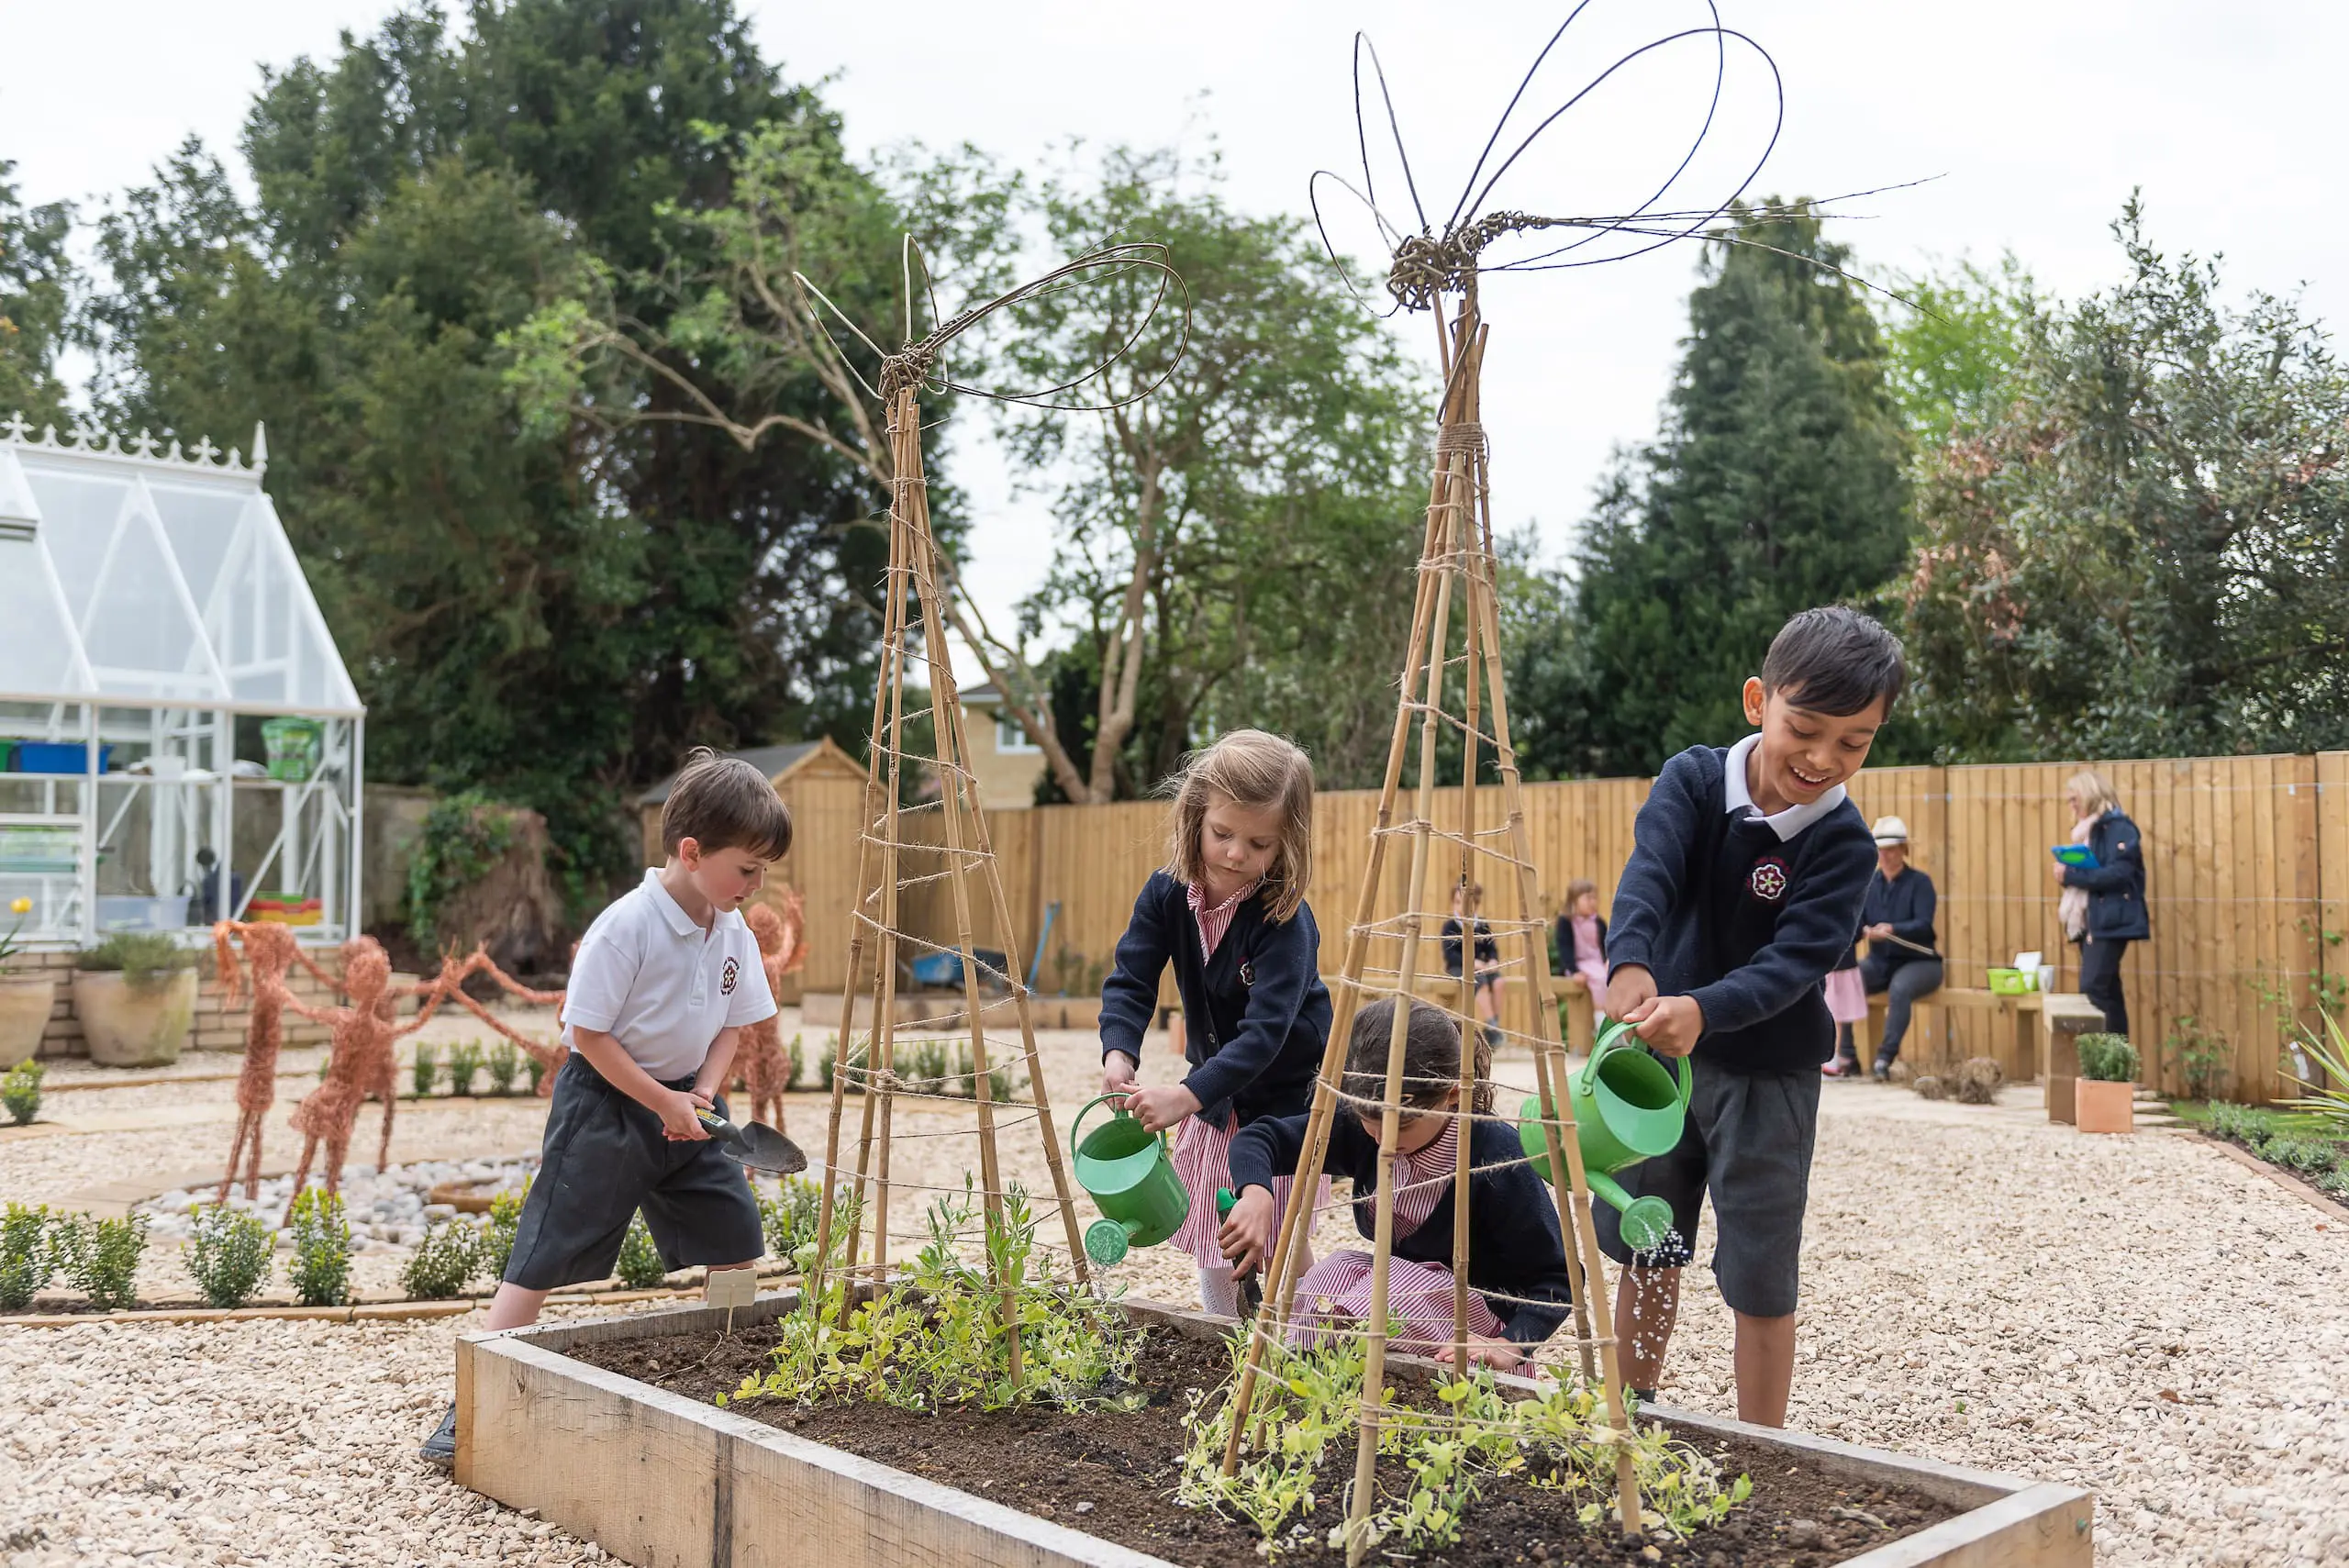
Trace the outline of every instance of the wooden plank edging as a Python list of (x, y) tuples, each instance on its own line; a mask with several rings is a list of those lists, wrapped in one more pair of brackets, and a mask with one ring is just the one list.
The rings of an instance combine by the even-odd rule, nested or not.
[[(1161, 1560), (1071, 1528), (575, 1360), (562, 1352), (572, 1344), (719, 1329), (729, 1316), (723, 1309), (685, 1306), (630, 1317), (463, 1336), (458, 1341), (459, 1483), (584, 1534), (629, 1562), (760, 1568), (804, 1558), (805, 1533), (775, 1541), (778, 1514), (796, 1529), (833, 1529), (861, 1518), (866, 1539), (823, 1538), (841, 1566), (917, 1560), (1040, 1567), (1167, 1568)], [(2087, 1491), (1660, 1406), (1646, 1412), (1694, 1434), (1733, 1436), (1795, 1451), (1827, 1471), (1875, 1485), (1905, 1485), (1967, 1511), (1908, 1537), (1842, 1560), (1839, 1568), (2087, 1568), (2093, 1560), (2094, 1496)], [(589, 1435), (623, 1445), (628, 1476), (674, 1466), (674, 1461), (632, 1440), (673, 1432), (707, 1465), (707, 1481), (670, 1494), (663, 1520), (636, 1519), (661, 1535), (617, 1543), (597, 1534), (580, 1511), (611, 1512), (616, 1501), (599, 1491), (568, 1514), (554, 1492), (566, 1467), (543, 1464), (535, 1447), (557, 1434), (567, 1443)], [(1230, 1326), (1200, 1313), (1135, 1300), (1128, 1311), (1195, 1336), (1222, 1336)], [(732, 1314), (737, 1329), (775, 1318), (797, 1305), (796, 1292), (766, 1296)], [(1502, 1374), (1496, 1381), (1533, 1391), (1534, 1380)], [(480, 1430), (484, 1417), (499, 1423), (495, 1434)]]

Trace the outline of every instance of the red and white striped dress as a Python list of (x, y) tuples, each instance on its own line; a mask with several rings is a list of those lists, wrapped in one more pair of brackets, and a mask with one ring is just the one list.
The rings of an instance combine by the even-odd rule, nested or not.
[[(1306, 1273), (1299, 1284), (1289, 1339), (1300, 1347), (1313, 1344), (1329, 1328), (1356, 1328), (1369, 1319), (1373, 1292), (1373, 1256), (1365, 1251), (1347, 1250), (1333, 1254)], [(1452, 1341), (1454, 1274), (1443, 1264), (1391, 1257), (1388, 1284), (1388, 1313), (1402, 1319), (1403, 1330), (1391, 1343), (1396, 1349), (1423, 1353)], [(1415, 1233), (1427, 1220), (1455, 1178), (1460, 1120), (1453, 1119), (1438, 1140), (1413, 1154), (1396, 1154), (1392, 1237), (1398, 1240)], [(1471, 1291), (1468, 1297), (1468, 1332), (1490, 1338), (1499, 1334), (1503, 1326), (1480, 1296)]]
[[(1169, 1244), (1193, 1257), (1202, 1269), (1222, 1269), (1230, 1267), (1217, 1239), (1221, 1224), (1215, 1204), (1217, 1190), (1230, 1186), (1229, 1149), (1237, 1129), (1236, 1116), (1228, 1111), (1226, 1123), (1217, 1128), (1197, 1116), (1186, 1118), (1177, 1130), (1172, 1151), (1173, 1164), (1190, 1198), (1189, 1213)], [(1207, 906), (1204, 889), (1195, 883), (1186, 887), (1187, 902), (1196, 920), (1204, 958), (1211, 960), (1242, 901), (1255, 893), (1262, 883), (1252, 883), (1215, 906)], [(1273, 1194), (1276, 1206), (1285, 1211), (1293, 1177), (1275, 1177)], [(1319, 1184), (1317, 1210), (1330, 1200), (1327, 1177)]]

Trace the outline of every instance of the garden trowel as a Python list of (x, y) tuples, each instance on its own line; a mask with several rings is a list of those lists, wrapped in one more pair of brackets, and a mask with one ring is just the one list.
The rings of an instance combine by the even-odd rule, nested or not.
[(774, 1129), (754, 1121), (737, 1126), (709, 1109), (696, 1107), (699, 1118), (713, 1139), (722, 1143), (722, 1153), (751, 1170), (780, 1175), (795, 1174), (807, 1169), (807, 1156), (793, 1141)]

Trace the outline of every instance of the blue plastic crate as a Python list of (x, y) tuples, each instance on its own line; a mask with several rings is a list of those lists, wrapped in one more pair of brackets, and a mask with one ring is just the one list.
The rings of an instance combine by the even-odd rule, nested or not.
[[(87, 772), (88, 751), (85, 743), (20, 740), (15, 744), (12, 771), (24, 773), (80, 775)], [(111, 743), (100, 746), (98, 772), (105, 773), (108, 766), (113, 748)]]

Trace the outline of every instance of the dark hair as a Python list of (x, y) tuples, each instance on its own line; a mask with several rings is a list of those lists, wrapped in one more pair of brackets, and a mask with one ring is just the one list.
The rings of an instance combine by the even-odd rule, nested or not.
[[(1448, 1090), (1457, 1085), (1461, 1065), (1459, 1031), (1453, 1015), (1430, 1003), (1413, 999), (1409, 1007), (1399, 1100), (1405, 1110), (1427, 1110), (1440, 1105)], [(1357, 1014), (1351, 1028), (1343, 1090), (1357, 1102), (1383, 1103), (1395, 1000), (1387, 996), (1366, 1005)], [(1475, 1065), (1477, 1085), (1472, 1110), (1488, 1110), (1489, 1054), (1480, 1037)]]
[(663, 851), (674, 858), (683, 840), (692, 837), (704, 852), (737, 848), (747, 850), (767, 861), (781, 861), (789, 851), (793, 838), (792, 817), (767, 778), (754, 764), (739, 758), (721, 757), (709, 748), (696, 748), (673, 783), (661, 815)]
[(1765, 690), (1779, 693), (1800, 706), (1822, 714), (1840, 717), (1860, 713), (1881, 697), (1887, 716), (1905, 684), (1905, 660), (1900, 641), (1874, 618), (1849, 607), (1831, 606), (1805, 610), (1789, 619), (1773, 640), (1765, 659), (1760, 677)]

